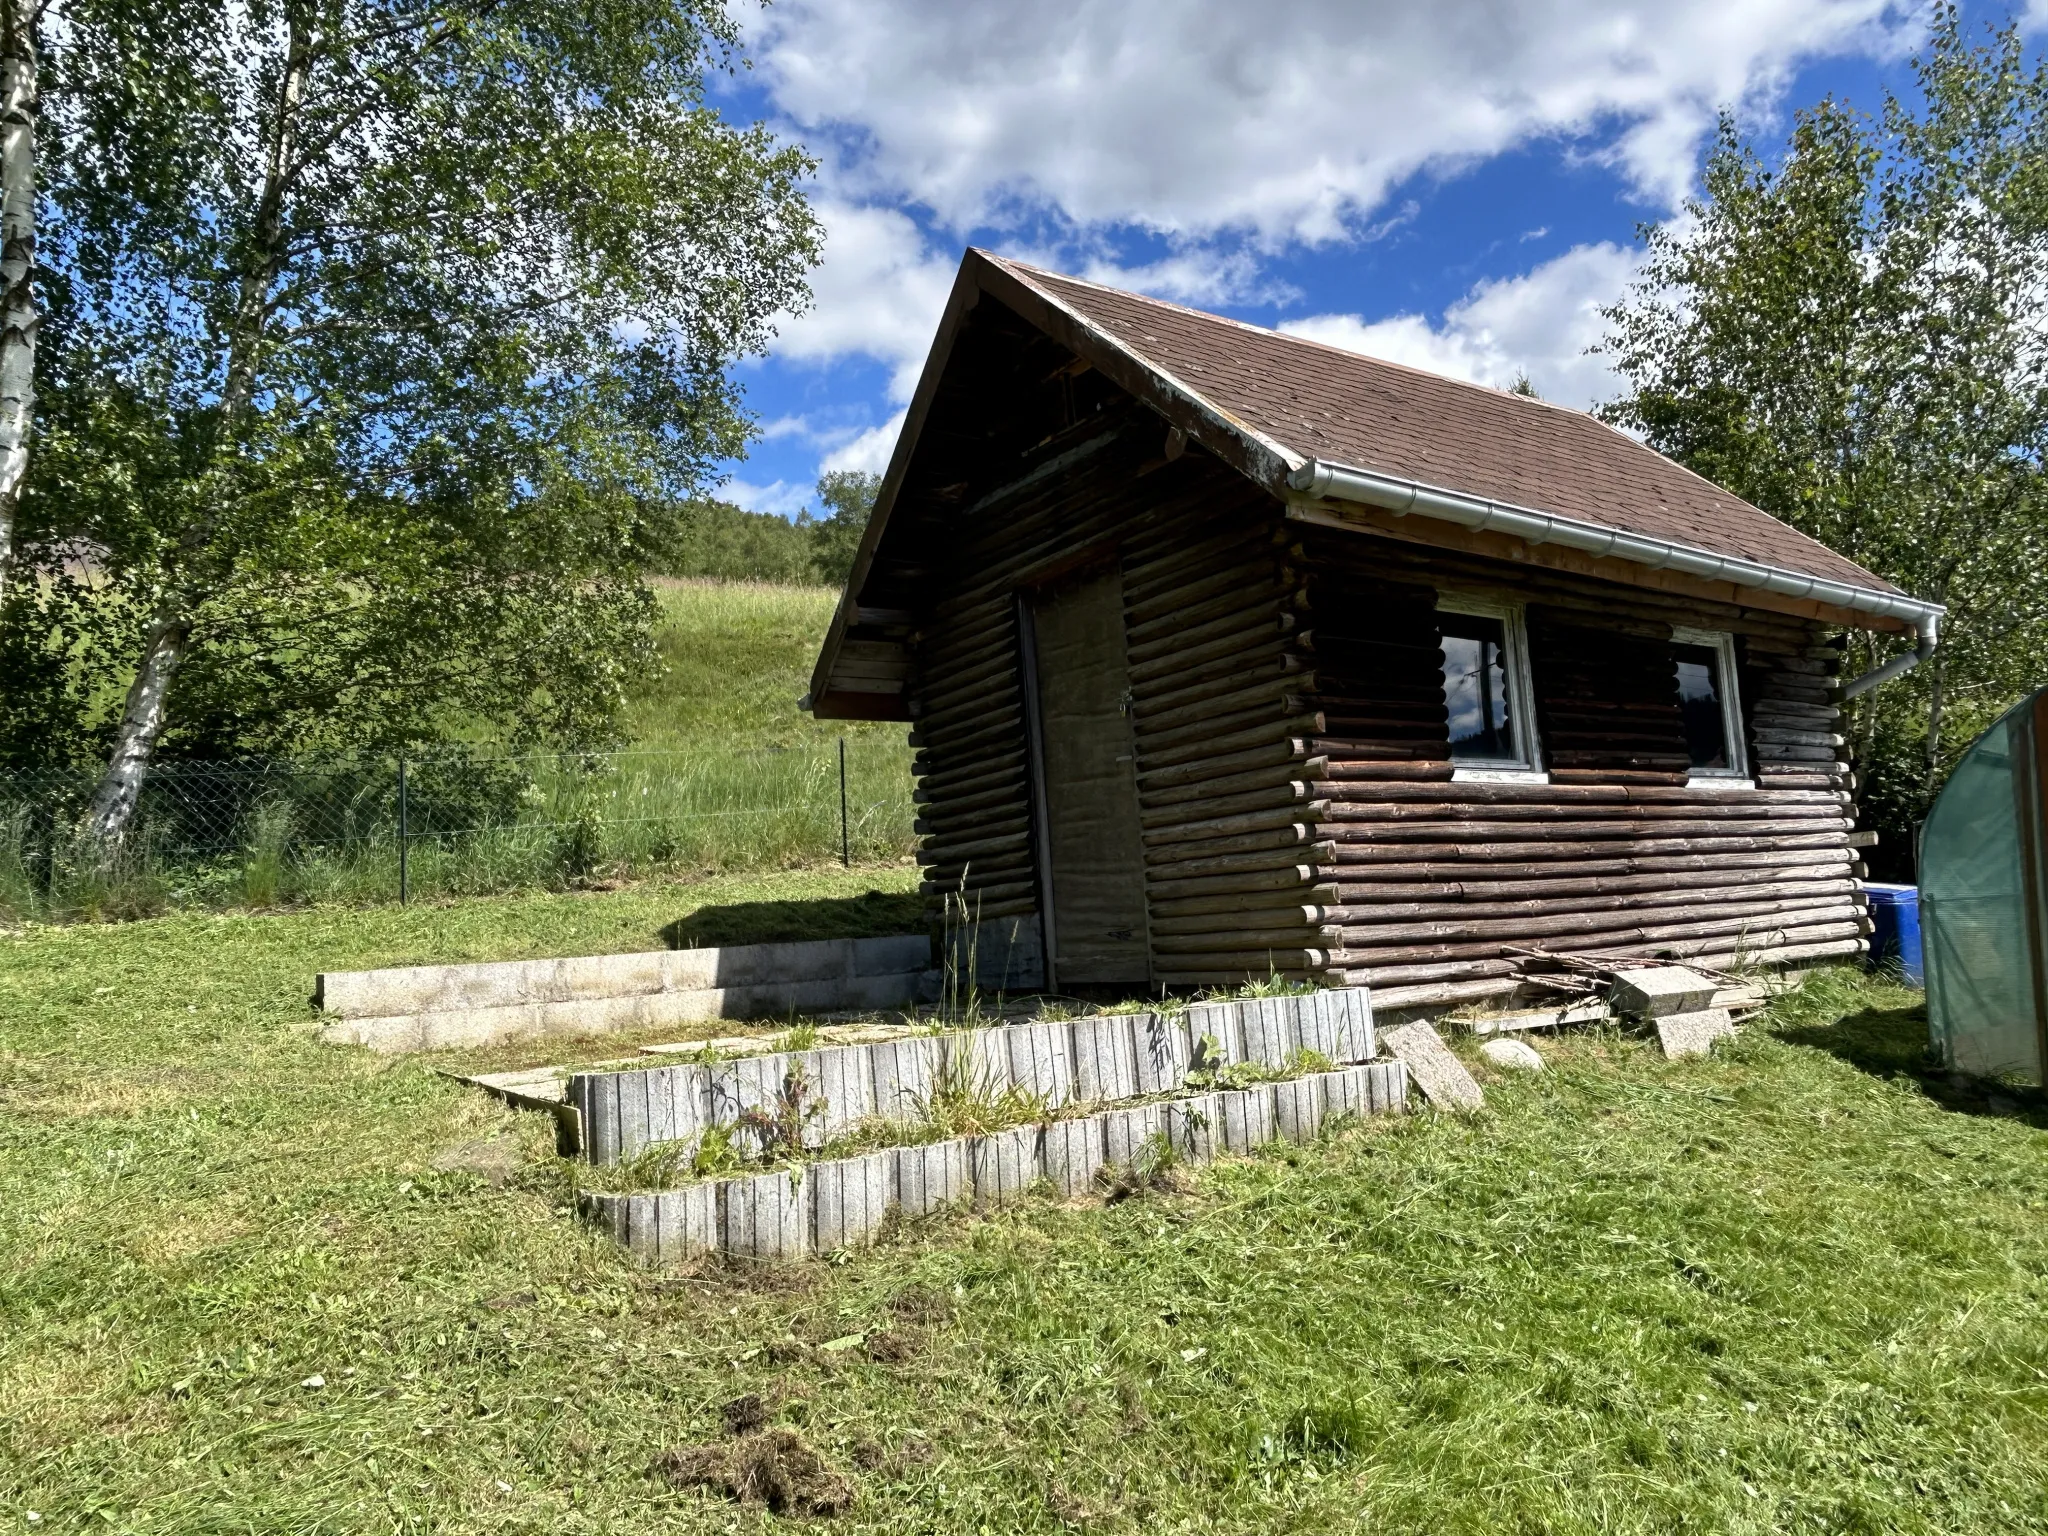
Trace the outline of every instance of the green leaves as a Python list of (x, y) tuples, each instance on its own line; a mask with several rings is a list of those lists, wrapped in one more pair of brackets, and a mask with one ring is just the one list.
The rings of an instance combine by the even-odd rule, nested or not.
[[(1631, 391), (1607, 409), (1608, 418), (1913, 593), (1950, 605), (1943, 646), (1931, 663), (1859, 701), (1851, 721), (1869, 808), (1887, 835), (1879, 858), (1905, 859), (1913, 828), (1960, 750), (2048, 666), (2048, 600), (2034, 574), (2048, 555), (2043, 463), (2048, 447), (2048, 353), (2039, 318), (2048, 271), (2048, 72), (2028, 69), (2016, 26), (1971, 43), (1954, 9), (1941, 10), (1918, 70), (1919, 100), (1887, 99), (1876, 121), (1830, 99), (1800, 113), (1781, 160), (1770, 166), (1725, 120), (1688, 225), (1649, 231), (1649, 262), (1637, 287), (1612, 313), (1608, 347)], [(1899, 642), (1862, 635), (1852, 639), (1851, 668), (1875, 665)]]
[[(0, 685), (0, 746), (34, 737), (102, 749), (140, 641), (136, 613), (175, 612), (192, 621), (195, 648), (176, 685), (165, 746), (208, 753), (415, 740), (458, 732), (583, 745), (613, 736), (624, 682), (647, 658), (650, 603), (636, 576), (643, 553), (752, 430), (726, 369), (767, 342), (774, 314), (802, 307), (819, 237), (801, 190), (811, 161), (762, 129), (731, 126), (705, 103), (704, 70), (729, 62), (737, 34), (721, 6), (690, 0), (541, 0), (510, 8), (479, 0), (81, 1), (49, 41), (46, 252), (52, 269), (42, 443), (24, 516), (25, 558), (45, 576), (8, 609), (0, 657), (46, 653), (53, 624), (71, 626), (81, 685), (38, 694)], [(92, 575), (54, 613), (51, 592), (83, 550)]]

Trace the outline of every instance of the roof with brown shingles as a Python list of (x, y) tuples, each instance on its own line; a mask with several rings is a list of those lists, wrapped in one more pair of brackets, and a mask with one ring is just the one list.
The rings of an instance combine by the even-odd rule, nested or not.
[(1110, 336), (1145, 363), (1292, 454), (1406, 478), (1433, 486), (1884, 592), (1898, 590), (1827, 547), (1586, 413), (1353, 353), (1344, 349), (989, 256), (1016, 278)]

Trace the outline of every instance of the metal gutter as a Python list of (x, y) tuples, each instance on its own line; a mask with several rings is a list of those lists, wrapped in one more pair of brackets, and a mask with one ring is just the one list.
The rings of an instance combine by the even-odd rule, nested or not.
[(1624, 532), (1571, 518), (1434, 487), (1408, 478), (1312, 459), (1288, 475), (1288, 487), (1306, 496), (1372, 505), (1402, 516), (1413, 513), (1472, 529), (1507, 533), (1533, 544), (1552, 543), (1596, 555), (1766, 591), (1905, 622), (1918, 636), (1917, 649), (1842, 687), (1842, 698), (1854, 697), (1904, 672), (1931, 654), (1937, 642), (1944, 606), (1720, 554), (1653, 536)]

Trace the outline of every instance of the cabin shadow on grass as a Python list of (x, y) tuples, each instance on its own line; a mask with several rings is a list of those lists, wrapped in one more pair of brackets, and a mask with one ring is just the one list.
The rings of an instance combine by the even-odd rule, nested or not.
[(1891, 1080), (1910, 1079), (1925, 1095), (1950, 1110), (1961, 1113), (2021, 1120), (2039, 1129), (2048, 1129), (2048, 1094), (2032, 1086), (2007, 1084), (1948, 1071), (1930, 1045), (1926, 1007), (1922, 1005), (1899, 1009), (1864, 1008), (1830, 1023), (1783, 1025), (1774, 1032), (1784, 1043), (1817, 1048), (1868, 1074)]
[(747, 902), (705, 906), (664, 926), (659, 932), (667, 948), (680, 949), (816, 940), (874, 937), (922, 932), (928, 927), (924, 898), (916, 893), (890, 893), (872, 889), (856, 897)]

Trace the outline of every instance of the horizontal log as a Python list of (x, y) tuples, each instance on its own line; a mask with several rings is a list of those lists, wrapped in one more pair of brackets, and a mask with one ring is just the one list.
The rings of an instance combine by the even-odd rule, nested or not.
[(941, 897), (964, 894), (971, 905), (978, 896), (983, 902), (1036, 896), (1037, 886), (1035, 879), (1020, 880), (1013, 877), (999, 880), (981, 880), (978, 870), (973, 878), (969, 879), (963, 894), (958, 874), (928, 879), (921, 882), (919, 888), (921, 894)]
[(1207, 699), (1232, 684), (1248, 687), (1262, 682), (1294, 679), (1288, 686), (1303, 686), (1313, 675), (1310, 662), (1285, 647), (1283, 638), (1275, 634), (1262, 639), (1256, 647), (1239, 646), (1213, 659), (1204, 667), (1187, 666), (1150, 680), (1130, 679), (1138, 709), (1158, 712)]
[(1292, 602), (1293, 591), (1278, 581), (1266, 580), (1248, 584), (1238, 584), (1222, 594), (1202, 602), (1179, 605), (1163, 615), (1145, 622), (1127, 625), (1127, 644), (1132, 647), (1145, 647), (1168, 635), (1187, 632), (1220, 619), (1250, 618), (1268, 613), (1275, 613)]
[(1271, 601), (1215, 617), (1201, 623), (1191, 623), (1179, 631), (1165, 631), (1159, 638), (1145, 642), (1127, 640), (1127, 662), (1132, 669), (1148, 667), (1155, 662), (1176, 659), (1200, 647), (1223, 641), (1235, 642), (1263, 631), (1284, 638), (1299, 631), (1299, 617), (1283, 608), (1276, 597)]
[(1226, 816), (1188, 819), (1144, 830), (1141, 835), (1146, 850), (1199, 841), (1206, 843), (1240, 834), (1258, 833), (1281, 827), (1297, 828), (1302, 833), (1300, 840), (1307, 840), (1309, 830), (1328, 808), (1322, 802), (1305, 802)]
[(1172, 707), (1154, 709), (1137, 700), (1132, 706), (1133, 730), (1141, 740), (1166, 738), (1179, 727), (1199, 727), (1214, 720), (1238, 717), (1253, 718), (1253, 712), (1262, 709), (1278, 714), (1300, 712), (1282, 703), (1289, 698), (1288, 678), (1276, 672), (1245, 686), (1236, 686), (1225, 680), (1192, 692), (1196, 695)]
[(1351, 900), (1351, 891), (1381, 888), (1404, 881), (1433, 882), (1481, 881), (1489, 883), (1520, 879), (1601, 878), (1639, 874), (1679, 874), (1774, 867), (1793, 868), (1824, 867), (1853, 860), (1849, 851), (1838, 846), (1818, 851), (1771, 848), (1755, 850), (1720, 849), (1710, 854), (1669, 856), (1580, 858), (1568, 861), (1476, 864), (1456, 859), (1400, 864), (1374, 864), (1344, 873), (1325, 872), (1322, 878), (1339, 880)]
[(1609, 829), (1636, 826), (1661, 829), (1711, 822), (1748, 827), (1800, 821), (1839, 821), (1847, 814), (1846, 801), (1828, 797), (1810, 801), (1781, 796), (1700, 793), (1672, 802), (1640, 801), (1625, 803), (1588, 799), (1557, 804), (1505, 799), (1468, 799), (1458, 792), (1465, 786), (1454, 786), (1434, 800), (1417, 797), (1396, 802), (1320, 794), (1333, 827), (1383, 826), (1413, 829), (1449, 825), (1477, 828), (1490, 824), (1565, 828), (1591, 836), (1608, 835)]
[(1273, 861), (1263, 864), (1248, 862), (1243, 867), (1202, 875), (1174, 866), (1165, 871), (1148, 871), (1147, 881), (1152, 911), (1172, 911), (1176, 902), (1228, 897), (1234, 899), (1248, 894), (1280, 890), (1307, 892), (1335, 887), (1318, 887), (1315, 882), (1313, 868), (1308, 864)]
[[(1175, 894), (1196, 888), (1179, 883), (1207, 876), (1233, 874), (1246, 871), (1326, 864), (1333, 849), (1329, 844), (1310, 843), (1305, 845), (1288, 844), (1272, 848), (1148, 865), (1146, 877), (1149, 888), (1161, 894)], [(1168, 885), (1175, 886), (1172, 892), (1165, 890)]]
[(1002, 813), (994, 814), (984, 811), (941, 812), (913, 818), (913, 831), (930, 846), (944, 846), (947, 840), (967, 836), (986, 838), (1023, 831), (1028, 825), (1028, 807), (1020, 798), (1004, 807)]
[(1010, 762), (936, 791), (927, 780), (920, 780), (913, 789), (912, 800), (915, 805), (943, 805), (966, 808), (1000, 803), (1008, 797), (1024, 793), (1025, 785), (1019, 762)]
[(1448, 765), (1447, 747), (1441, 742), (1435, 743), (1433, 748), (1424, 748), (1416, 744), (1401, 745), (1321, 733), (1310, 743), (1312, 750), (1318, 754), (1327, 756), (1333, 764), (1349, 761), (1372, 762), (1404, 761)]
[[(1355, 793), (1360, 797), (1374, 793), (1379, 786), (1395, 783), (1449, 783), (1456, 770), (1447, 762), (1392, 761), (1388, 762), (1354, 762), (1325, 760), (1328, 765), (1317, 777), (1324, 792), (1337, 799), (1340, 785), (1364, 785)], [(1348, 791), (1343, 797), (1352, 797)]]
[(1742, 807), (1763, 809), (1784, 805), (1847, 805), (1848, 796), (1832, 790), (1798, 793), (1774, 789), (1693, 789), (1680, 786), (1656, 786), (1490, 782), (1365, 783), (1356, 785), (1326, 780), (1317, 794), (1336, 805), (1419, 805), (1607, 807), (1671, 807), (1693, 812), (1706, 808)]
[(959, 840), (932, 838), (922, 840), (916, 852), (917, 862), (922, 866), (942, 866), (963, 865), (981, 858), (1029, 851), (1029, 830), (1020, 829), (994, 836)]
[(1457, 904), (1524, 904), (1542, 906), (1583, 897), (1610, 897), (1620, 901), (1636, 893), (1688, 892), (1728, 888), (1761, 889), (1777, 885), (1830, 884), (1849, 881), (1849, 856), (1844, 852), (1826, 863), (1708, 869), (1585, 877), (1575, 867), (1553, 879), (1402, 881), (1339, 885), (1337, 903), (1348, 910), (1385, 906), (1416, 909)]
[[(1331, 951), (1323, 949), (1276, 948), (1207, 952), (1175, 956), (1178, 962), (1184, 964), (1198, 963), (1203, 971), (1210, 974), (1263, 976), (1275, 970), (1284, 974), (1293, 971), (1322, 971), (1330, 965)], [(1180, 984), (1168, 976), (1162, 975), (1161, 980), (1169, 984)]]
[(1664, 923), (1593, 923), (1577, 928), (1560, 927), (1525, 933), (1506, 924), (1480, 938), (1442, 941), (1403, 941), (1382, 946), (1362, 941), (1356, 931), (1346, 931), (1345, 956), (1374, 965), (1400, 965), (1489, 959), (1501, 954), (1503, 946), (1523, 944), (1540, 937), (1542, 949), (1568, 953), (1580, 950), (1606, 951), (1751, 933), (1764, 934), (1780, 929), (1854, 921), (1855, 909), (1843, 904), (1808, 907), (1777, 916), (1708, 918)]
[(1183, 758), (1178, 762), (1156, 768), (1141, 768), (1137, 775), (1141, 799), (1158, 791), (1205, 783), (1211, 775), (1244, 773), (1271, 767), (1292, 770), (1293, 766), (1312, 761), (1304, 743), (1281, 734), (1248, 746), (1219, 748), (1215, 754)]
[[(1149, 904), (1154, 923), (1181, 917), (1199, 917), (1214, 914), (1228, 915), (1247, 910), (1262, 910), (1273, 903), (1291, 903), (1304, 911), (1327, 912), (1338, 900), (1336, 886), (1309, 884), (1300, 876), (1286, 882), (1270, 881), (1264, 886), (1248, 884), (1216, 894), (1171, 898), (1155, 895)], [(1220, 882), (1228, 887), (1238, 884), (1229, 877), (1221, 877)]]
[(1846, 745), (1846, 738), (1838, 734), (1796, 729), (1758, 728), (1751, 732), (1752, 742), (1759, 744), (1768, 744), (1836, 748)]
[(1268, 790), (1297, 799), (1308, 799), (1311, 784), (1321, 780), (1322, 759), (1297, 760), (1290, 757), (1271, 764), (1176, 784), (1156, 784), (1148, 779), (1140, 782), (1140, 800), (1148, 813), (1155, 808), (1163, 812), (1174, 806), (1190, 803), (1214, 804), (1219, 808), (1228, 796)]
[(1373, 950), (1417, 944), (1484, 944), (1546, 942), (1552, 936), (1563, 935), (1581, 939), (1603, 932), (1676, 931), (1682, 926), (1776, 919), (1791, 914), (1825, 913), (1832, 920), (1849, 908), (1846, 891), (1827, 896), (1792, 898), (1776, 901), (1714, 903), (1660, 908), (1601, 911), (1574, 910), (1550, 916), (1524, 914), (1502, 918), (1478, 918), (1468, 921), (1433, 921), (1342, 925), (1343, 948), (1350, 951)]
[(962, 789), (972, 790), (986, 787), (999, 775), (1007, 775), (1021, 781), (1024, 770), (1024, 751), (1021, 738), (1015, 743), (999, 747), (992, 747), (943, 766), (934, 763), (928, 754), (920, 752), (913, 758), (912, 769), (919, 788), (936, 795), (949, 794)]
[(1146, 806), (1140, 813), (1141, 827), (1148, 831), (1244, 813), (1289, 809), (1297, 816), (1304, 814), (1303, 808), (1308, 802), (1309, 784), (1297, 779), (1270, 781), (1260, 787), (1233, 794), (1220, 793), (1206, 798), (1191, 798), (1157, 807)]
[(1554, 861), (1616, 860), (1697, 855), (1779, 852), (1842, 847), (1842, 832), (1795, 836), (1649, 839), (1639, 841), (1458, 843), (1326, 843), (1333, 849), (1333, 863), (1362, 866), (1409, 862), (1475, 865), (1512, 863), (1546, 857)]
[(994, 710), (974, 726), (930, 732), (920, 727), (916, 733), (916, 745), (924, 748), (937, 760), (960, 757), (988, 743), (1022, 739), (1023, 727), (1021, 712), (1015, 707)]
[[(1738, 947), (1725, 936), (1635, 944), (1610, 942), (1597, 947), (1607, 952), (1678, 958), (1696, 957), (1706, 964), (1720, 959), (1725, 965), (1782, 951), (1859, 937), (1854, 924), (1844, 923), (1786, 930), (1780, 935)], [(1524, 973), (1520, 961), (1471, 959), (1415, 963), (1358, 965), (1347, 952), (1339, 952), (1337, 964), (1355, 984), (1372, 988), (1378, 1001), (1379, 989), (1408, 984), (1480, 979), (1487, 977), (1519, 977)]]
[(1844, 872), (1834, 879), (1759, 882), (1754, 880), (1728, 886), (1706, 886), (1691, 882), (1609, 893), (1603, 882), (1572, 882), (1596, 887), (1589, 892), (1500, 901), (1431, 900), (1400, 903), (1341, 903), (1315, 908), (1314, 920), (1348, 926), (1427, 921), (1502, 921), (1586, 913), (1810, 899), (1857, 899), (1858, 887)]
[(1233, 854), (1282, 848), (1296, 849), (1309, 847), (1315, 837), (1310, 824), (1297, 822), (1268, 829), (1178, 843), (1162, 844), (1147, 843), (1144, 852), (1148, 866), (1154, 867)]
[[(1202, 762), (1273, 743), (1291, 742), (1293, 738), (1312, 734), (1320, 719), (1285, 719), (1276, 716), (1272, 724), (1220, 730), (1214, 736), (1204, 736), (1198, 727), (1187, 733), (1177, 733), (1171, 745), (1139, 744), (1138, 766), (1141, 781), (1159, 770), (1193, 762)], [(1305, 749), (1291, 746), (1300, 756), (1308, 755)]]
[[(1215, 909), (1170, 916), (1155, 911), (1149, 919), (1149, 932), (1155, 936), (1260, 931), (1285, 927), (1297, 931), (1329, 929), (1332, 942), (1339, 934), (1339, 926), (1326, 923), (1320, 915), (1327, 909), (1307, 903), (1269, 905), (1239, 897), (1232, 904), (1212, 903)], [(1276, 901), (1290, 893), (1280, 892), (1270, 899)]]
[(1268, 615), (1258, 615), (1240, 627), (1233, 627), (1198, 644), (1167, 648), (1145, 663), (1131, 663), (1126, 670), (1134, 689), (1155, 691), (1168, 689), (1226, 674), (1249, 663), (1264, 663), (1278, 656), (1299, 669), (1314, 664), (1312, 658)]
[[(1452, 815), (1412, 820), (1323, 819), (1322, 835), (1342, 845), (1368, 844), (1393, 848), (1408, 842), (1435, 841), (1452, 834), (1490, 843), (1526, 841), (1562, 845), (1597, 844), (1613, 840), (1799, 837), (1848, 832), (1852, 823), (1836, 808), (1790, 808), (1811, 814), (1739, 819), (1731, 813), (1727, 818), (1660, 819), (1634, 807), (1626, 815), (1604, 820), (1594, 818), (1590, 807), (1584, 817), (1555, 821), (1539, 818), (1512, 820), (1489, 814), (1486, 819)], [(1488, 807), (1489, 813), (1510, 808)], [(1366, 808), (1346, 807), (1355, 813)], [(1516, 807), (1525, 813), (1536, 808)]]
[(1128, 631), (1135, 636), (1149, 625), (1188, 610), (1197, 610), (1205, 603), (1221, 598), (1227, 600), (1247, 590), (1278, 584), (1291, 585), (1290, 578), (1268, 554), (1251, 568), (1208, 569), (1135, 600), (1126, 593), (1125, 616)]
[(1299, 924), (1269, 929), (1246, 928), (1236, 932), (1203, 934), (1153, 933), (1150, 950), (1165, 963), (1189, 963), (1216, 952), (1240, 953), (1268, 948), (1336, 948), (1338, 935), (1335, 929), (1324, 933)]

